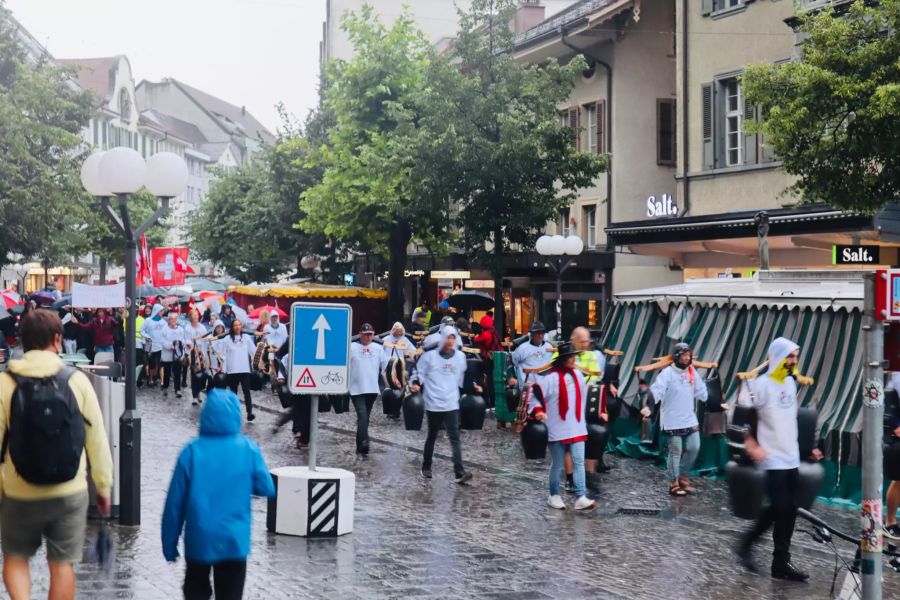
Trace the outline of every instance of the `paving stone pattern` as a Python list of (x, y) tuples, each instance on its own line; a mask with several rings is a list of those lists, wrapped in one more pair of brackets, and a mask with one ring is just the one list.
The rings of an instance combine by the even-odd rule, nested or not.
[[(371, 422), (371, 455), (360, 459), (354, 454), (355, 413), (321, 414), (319, 465), (353, 470), (357, 478), (354, 533), (336, 539), (312, 540), (267, 534), (265, 527), (266, 501), (254, 499), (254, 529), (245, 598), (273, 599), (302, 598), (481, 598), (506, 599), (584, 598), (605, 599), (770, 599), (829, 598), (835, 555), (800, 532), (795, 535), (795, 560), (814, 575), (808, 585), (780, 582), (743, 572), (734, 563), (732, 549), (737, 532), (748, 524), (729, 515), (723, 481), (699, 481), (699, 497), (670, 499), (663, 471), (645, 462), (611, 457), (615, 470), (604, 476), (596, 510), (590, 513), (558, 512), (546, 508), (546, 462), (524, 460), (517, 436), (497, 429), (489, 417), (482, 432), (462, 432), (464, 460), (475, 476), (470, 486), (455, 486), (446, 437), (439, 438), (432, 481), (419, 477), (424, 431), (410, 432), (381, 414), (380, 402)], [(186, 401), (163, 398), (157, 390), (139, 391), (143, 422), (142, 526), (136, 529), (112, 527), (116, 555), (109, 573), (88, 562), (78, 567), (79, 598), (173, 599), (180, 597), (184, 563), (166, 564), (160, 551), (160, 517), (170, 474), (180, 446), (197, 432), (197, 410)], [(272, 433), (278, 402), (266, 392), (255, 393), (259, 417), (244, 430), (259, 442), (270, 467), (306, 464), (307, 452), (294, 449), (289, 426)], [(858, 519), (852, 510), (818, 506), (816, 512), (848, 532), (856, 530)], [(46, 593), (47, 574), (42, 558), (34, 561), (36, 598)], [(887, 572), (884, 598), (900, 597), (900, 576)], [(643, 517), (619, 513), (621, 507), (659, 510), (658, 514)], [(769, 541), (758, 549), (758, 563), (768, 567)], [(843, 546), (843, 556), (849, 560), (853, 550)]]

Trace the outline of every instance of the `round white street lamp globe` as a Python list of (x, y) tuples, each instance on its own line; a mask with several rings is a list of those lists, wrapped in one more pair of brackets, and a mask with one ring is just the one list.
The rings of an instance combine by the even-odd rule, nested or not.
[(301, 259), (301, 268), (309, 270), (314, 270), (320, 266), (320, 260), (316, 257), (308, 255)]
[(185, 189), (188, 183), (189, 173), (186, 163), (179, 155), (169, 152), (158, 152), (146, 160), (146, 187), (155, 196), (165, 198), (173, 198), (180, 195)]
[(549, 248), (549, 252), (551, 255), (558, 256), (565, 254), (566, 247), (565, 238), (561, 235), (554, 235), (550, 237)]
[(81, 170), (81, 181), (84, 188), (91, 195), (97, 197), (108, 197), (113, 195), (103, 183), (100, 177), (100, 164), (105, 154), (102, 150), (92, 154), (84, 161)]
[(118, 147), (105, 152), (99, 164), (99, 170), (100, 180), (105, 188), (114, 195), (127, 194), (134, 194), (144, 186), (147, 170), (147, 166), (144, 160), (138, 152), (130, 148)]
[(535, 250), (541, 255), (549, 255), (549, 250), (550, 236), (546, 235), (541, 235), (537, 240), (535, 246)]
[(572, 235), (569, 236), (564, 239), (565, 247), (565, 254), (575, 256), (581, 254), (584, 248), (584, 244), (580, 237)]

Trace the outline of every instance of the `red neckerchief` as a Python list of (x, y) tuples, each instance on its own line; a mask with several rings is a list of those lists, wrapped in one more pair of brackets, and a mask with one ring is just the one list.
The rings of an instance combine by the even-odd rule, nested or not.
[(565, 369), (561, 367), (555, 367), (549, 371), (558, 373), (559, 387), (559, 412), (561, 420), (565, 420), (568, 412), (569, 402), (567, 387), (565, 381), (565, 375), (570, 375), (575, 385), (576, 397), (575, 415), (577, 423), (581, 421), (582, 405), (582, 400), (581, 391), (574, 369)]

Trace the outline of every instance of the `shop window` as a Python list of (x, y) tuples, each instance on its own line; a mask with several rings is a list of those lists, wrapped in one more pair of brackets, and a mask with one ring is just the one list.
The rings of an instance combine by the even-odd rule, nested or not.
[(666, 99), (657, 99), (657, 165), (674, 166), (676, 162), (676, 100), (668, 98)]

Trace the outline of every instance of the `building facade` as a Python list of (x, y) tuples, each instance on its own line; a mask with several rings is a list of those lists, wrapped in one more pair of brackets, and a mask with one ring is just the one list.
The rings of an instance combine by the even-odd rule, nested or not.
[(641, 256), (664, 258), (682, 272), (682, 279), (714, 277), (748, 277), (761, 267), (760, 238), (766, 239), (770, 269), (810, 269), (831, 267), (833, 245), (874, 244), (881, 246), (880, 259), (885, 265), (896, 264), (900, 232), (893, 207), (871, 217), (850, 214), (824, 206), (809, 206), (787, 191), (792, 182), (762, 135), (748, 133), (747, 122), (757, 120), (760, 110), (745, 100), (740, 80), (746, 65), (799, 60), (798, 41), (789, 23), (795, 11), (819, 8), (823, 2), (790, 2), (767, 0), (681, 0), (675, 1), (677, 113), (677, 167), (672, 198), (678, 210), (634, 219), (618, 219), (606, 230), (618, 250)]

